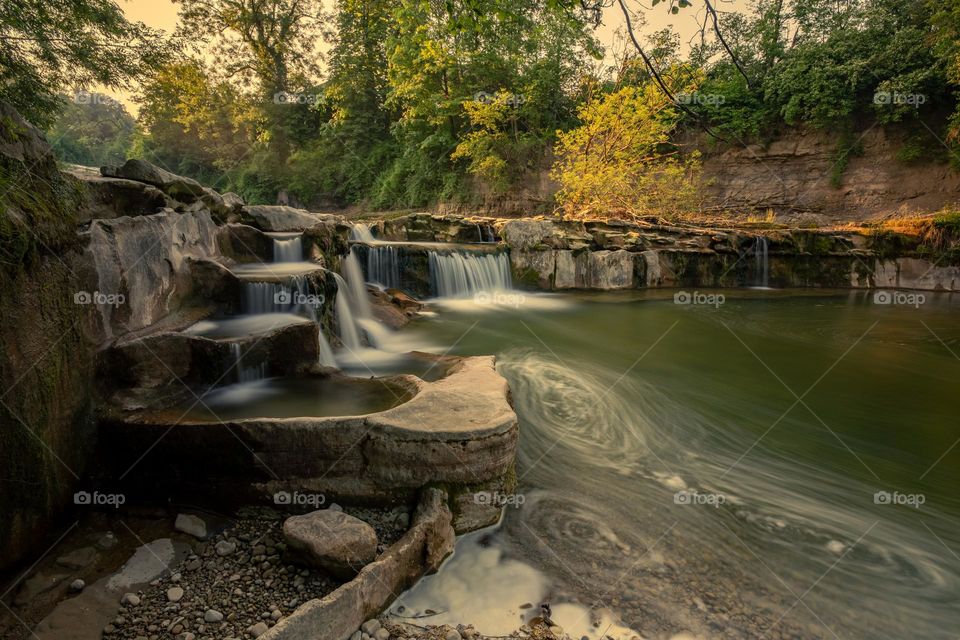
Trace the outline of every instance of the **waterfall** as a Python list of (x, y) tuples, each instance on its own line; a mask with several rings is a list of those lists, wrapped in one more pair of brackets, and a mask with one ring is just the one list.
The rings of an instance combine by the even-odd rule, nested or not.
[(362, 318), (372, 318), (372, 312), (369, 301), (367, 297), (367, 292), (363, 273), (355, 253), (351, 252), (344, 260), (343, 265), (344, 276), (348, 285), (350, 300), (351, 304), (356, 312), (356, 316)]
[(330, 367), (336, 367), (337, 365), (333, 352), (327, 339), (323, 332), (322, 327), (318, 327), (319, 355), (319, 361), (320, 365)]
[(242, 359), (241, 343), (233, 342), (230, 345), (235, 364), (234, 368), (238, 382), (243, 383), (254, 382), (266, 378), (266, 363), (262, 363), (256, 366), (247, 366), (243, 364)]
[(244, 282), (243, 297), (243, 310), (245, 314), (284, 313), (291, 313), (304, 312), (309, 316), (311, 311), (315, 314), (316, 309), (311, 305), (302, 302), (315, 296), (306, 277), (302, 276), (294, 276), (289, 279), (289, 284), (270, 282)]
[(352, 226), (350, 239), (357, 242), (372, 243), (376, 241), (370, 229), (369, 225), (361, 223), (357, 223)]
[(396, 246), (381, 245), (368, 247), (367, 258), (367, 278), (369, 282), (377, 284), (385, 288), (400, 288), (399, 252)]
[(769, 271), (768, 248), (768, 242), (765, 237), (759, 236), (755, 240), (754, 251), (756, 274), (756, 286), (764, 288), (769, 288)]
[(343, 278), (339, 274), (333, 273), (338, 286), (338, 292), (335, 305), (335, 312), (337, 316), (340, 337), (345, 346), (350, 349), (359, 349), (362, 345), (360, 339), (359, 330), (351, 304), (350, 297), (350, 287)]
[(303, 255), (302, 234), (298, 233), (294, 234), (286, 233), (272, 233), (268, 234), (273, 240), (273, 262), (278, 263), (300, 262), (303, 261)]
[(455, 253), (443, 254), (431, 251), (429, 255), (429, 262), (431, 283), (434, 293), (440, 297), (453, 297), (464, 296), (484, 291), (508, 290), (513, 288), (509, 259), (507, 253), (487, 254)]

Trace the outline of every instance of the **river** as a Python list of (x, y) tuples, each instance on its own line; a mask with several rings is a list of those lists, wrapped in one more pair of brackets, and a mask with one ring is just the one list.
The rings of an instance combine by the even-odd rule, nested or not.
[(509, 380), (521, 427), (517, 488), (499, 526), (459, 538), (456, 551), (436, 575), (427, 578), (393, 604), (391, 613), (422, 624), (471, 623), (488, 636), (509, 633), (549, 602), (552, 618), (574, 637), (711, 638), (957, 638), (960, 621), (960, 455), (957, 402), (960, 379), (960, 297), (926, 292), (920, 304), (876, 304), (873, 292), (737, 290), (694, 304), (675, 304), (674, 292), (550, 296), (523, 294), (494, 310), (467, 302), (447, 305), (404, 328), (404, 337), (458, 355), (496, 353), (499, 371)]

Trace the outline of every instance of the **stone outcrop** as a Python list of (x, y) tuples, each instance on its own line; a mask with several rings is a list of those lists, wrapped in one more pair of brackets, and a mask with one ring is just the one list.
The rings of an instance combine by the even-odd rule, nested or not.
[(85, 472), (95, 436), (90, 397), (96, 338), (94, 306), (76, 303), (76, 293), (89, 289), (85, 274), (91, 272), (75, 233), (83, 200), (82, 186), (74, 177), (59, 173), (52, 151), (40, 132), (6, 104), (0, 103), (0, 182), (7, 186), (0, 193), (0, 315), (3, 319), (0, 346), (4, 355), (0, 360), (0, 499), (0, 569), (7, 567), (47, 542), (42, 535), (70, 502), (76, 480)]
[[(407, 375), (381, 379), (378, 383), (390, 386), (396, 394), (408, 393), (413, 397), (392, 409), (364, 416), (297, 418), (255, 418), (217, 422), (180, 420), (172, 431), (166, 416), (150, 412), (111, 416), (101, 424), (108, 464), (123, 473), (150, 446), (150, 455), (139, 462), (125, 481), (146, 491), (156, 488), (193, 496), (214, 495), (219, 503), (270, 500), (280, 492), (323, 493), (329, 500), (382, 503), (409, 502), (420, 488), (435, 483), (448, 487), (454, 496), (462, 492), (508, 490), (518, 439), (518, 421), (508, 399), (508, 384), (495, 370), (493, 357), (470, 357), (452, 366), (447, 376), (429, 383)], [(208, 451), (218, 452), (212, 459)]]
[(171, 197), (182, 202), (189, 204), (203, 197), (222, 200), (219, 195), (212, 191), (208, 191), (196, 181), (190, 178), (176, 175), (141, 159), (128, 159), (122, 166), (107, 166), (101, 167), (101, 175), (110, 178), (120, 178), (152, 185)]
[[(702, 138), (697, 144), (703, 151), (703, 181), (707, 206), (740, 211), (772, 210), (789, 217), (823, 222), (871, 219), (894, 213), (923, 213), (935, 211), (960, 200), (960, 175), (946, 163), (936, 163), (928, 160), (910, 163), (897, 158), (904, 142), (903, 133), (894, 128), (877, 127), (855, 134), (846, 144), (831, 133), (814, 130), (788, 130), (779, 138), (766, 145), (757, 144), (720, 146), (710, 145)], [(844, 172), (836, 172), (839, 146), (852, 147), (856, 142), (860, 153), (851, 154)]]
[(96, 269), (96, 291), (113, 301), (95, 305), (101, 317), (103, 334), (108, 337), (140, 329), (152, 324), (181, 307), (192, 294), (192, 278), (188, 265), (188, 259), (212, 258), (218, 254), (216, 223), (208, 211), (181, 213), (165, 209), (159, 213), (147, 216), (118, 218), (110, 220), (94, 220), (84, 235), (89, 243), (87, 249)]
[(312, 213), (302, 209), (279, 205), (247, 205), (242, 208), (242, 217), (252, 225), (265, 231), (275, 232), (296, 231), (304, 231), (324, 222), (335, 222), (338, 217), (328, 214), (322, 214)]
[(296, 562), (323, 569), (339, 577), (349, 579), (376, 557), (378, 539), (375, 530), (368, 524), (339, 510), (323, 509), (303, 515), (290, 517), (284, 522), (283, 533), (291, 559)]

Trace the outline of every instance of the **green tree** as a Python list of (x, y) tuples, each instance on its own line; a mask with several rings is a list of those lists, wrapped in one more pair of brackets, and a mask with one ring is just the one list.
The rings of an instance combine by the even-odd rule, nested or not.
[(135, 121), (122, 104), (100, 93), (79, 92), (65, 100), (66, 105), (48, 131), (47, 136), (59, 161), (90, 166), (101, 166), (107, 164), (121, 164), (126, 158), (134, 139)]
[(685, 158), (671, 142), (671, 136), (679, 120), (678, 112), (654, 81), (639, 87), (626, 87), (584, 105), (580, 111), (582, 125), (559, 135), (553, 176), (561, 185), (558, 201), (564, 213), (572, 217), (621, 217), (632, 218), (650, 215), (677, 217), (697, 211), (696, 178), (700, 163), (695, 153)]
[(290, 107), (315, 102), (315, 96), (305, 93), (317, 76), (319, 53), (316, 48), (323, 22), (320, 0), (174, 0), (180, 7), (180, 33), (185, 36), (206, 38), (207, 52), (213, 55), (212, 68), (240, 88), (254, 87), (251, 97), (260, 113), (266, 140), (281, 166), (285, 163), (290, 151), (291, 141), (289, 126), (291, 119)]
[(160, 32), (126, 20), (122, 11), (114, 2), (107, 0), (0, 0), (0, 99), (11, 103), (29, 120), (43, 129), (51, 125), (56, 113), (65, 103), (61, 96), (69, 89), (79, 89), (96, 84), (114, 88), (128, 88), (131, 82), (167, 59), (173, 48)]

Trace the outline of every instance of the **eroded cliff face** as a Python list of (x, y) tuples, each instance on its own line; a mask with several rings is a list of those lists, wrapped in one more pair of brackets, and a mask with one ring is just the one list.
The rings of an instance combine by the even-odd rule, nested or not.
[(76, 214), (82, 200), (80, 186), (69, 177), (59, 173), (44, 137), (10, 108), (0, 104), (0, 255), (0, 316), (4, 320), (0, 335), (4, 356), (0, 361), (0, 466), (0, 568), (11, 563), (42, 540), (37, 534), (49, 528), (56, 514), (70, 501), (74, 481), (82, 474), (93, 443), (93, 423), (90, 412), (91, 381), (96, 340), (96, 319), (92, 305), (75, 304), (74, 294), (82, 291), (90, 266), (75, 235)]
[[(936, 211), (960, 200), (960, 174), (945, 163), (939, 163), (928, 157), (908, 164), (897, 157), (904, 144), (903, 136), (896, 131), (877, 126), (855, 134), (847, 145), (828, 132), (791, 130), (767, 145), (739, 144), (712, 146), (701, 137), (691, 143), (703, 152), (703, 176), (705, 206), (712, 208), (745, 212), (771, 210), (778, 214), (822, 223), (873, 219), (892, 214), (915, 214)], [(850, 155), (845, 170), (839, 171), (838, 151), (855, 145), (860, 149), (859, 153)], [(941, 144), (931, 136), (930, 145)]]

